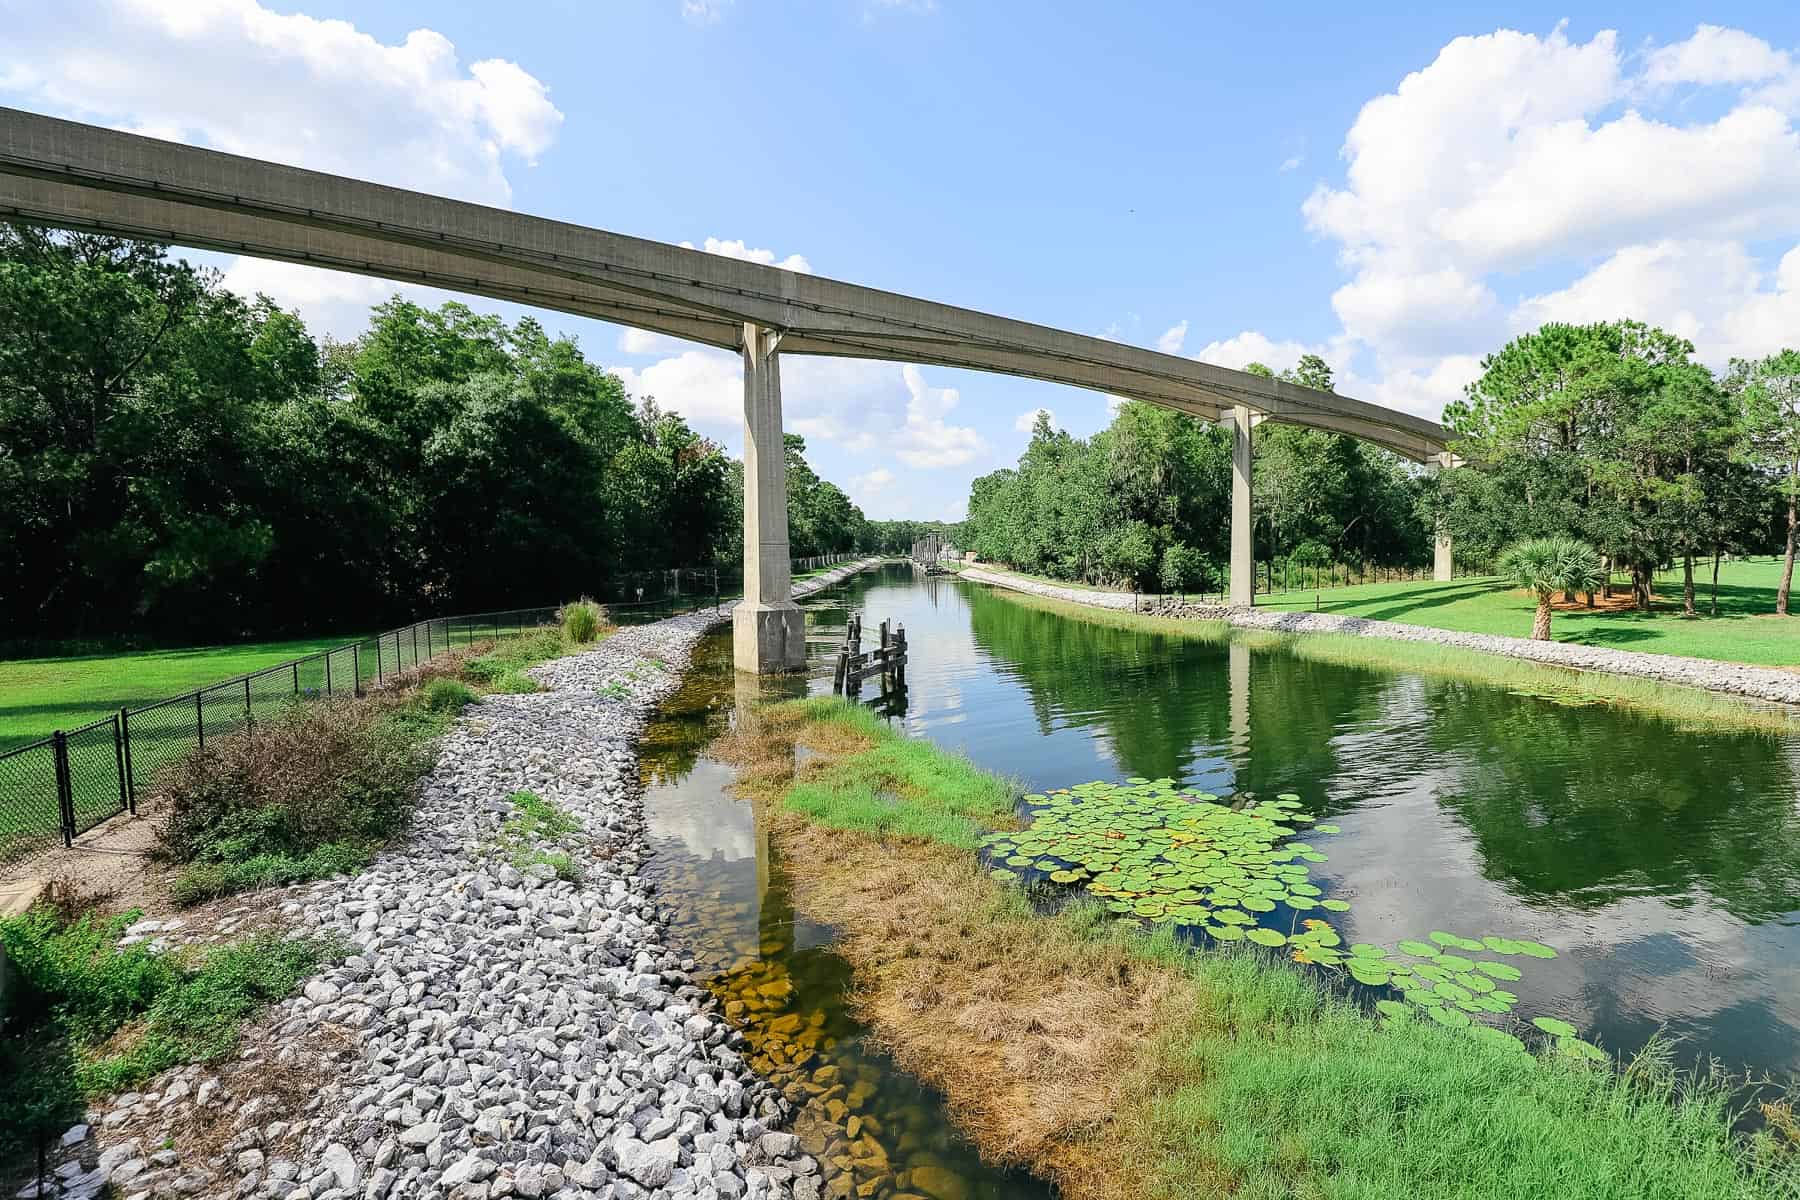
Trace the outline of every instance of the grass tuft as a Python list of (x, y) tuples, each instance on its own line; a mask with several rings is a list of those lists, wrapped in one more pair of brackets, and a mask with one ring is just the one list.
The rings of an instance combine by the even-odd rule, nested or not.
[(557, 617), (564, 636), (571, 642), (578, 645), (584, 645), (595, 641), (604, 625), (604, 612), (596, 603), (586, 598), (564, 605)]

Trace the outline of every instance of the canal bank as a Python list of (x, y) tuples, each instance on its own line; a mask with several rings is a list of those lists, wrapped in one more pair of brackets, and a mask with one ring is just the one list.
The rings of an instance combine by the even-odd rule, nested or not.
[[(1731, 1128), (1724, 1089), (1682, 1081), (1653, 1055), (1635, 1060), (1628, 1079), (1572, 1053), (1565, 1038), (1533, 1032), (1535, 1055), (1496, 1028), (1410, 1017), (1377, 1017), (1287, 957), (1120, 922), (1069, 887), (1025, 886), (971, 846), (980, 824), (1015, 827), (1014, 789), (957, 756), (906, 739), (842, 701), (778, 704), (740, 722), (712, 751), (740, 767), (739, 789), (763, 807), (758, 824), (785, 868), (799, 918), (832, 923), (837, 950), (854, 967), (854, 1008), (904, 1068), (942, 1089), (958, 1122), (990, 1157), (1029, 1164), (1070, 1197), (1400, 1194), (1514, 1195), (1540, 1189), (1559, 1196), (1780, 1196), (1794, 1183), (1770, 1141), (1741, 1141)], [(1308, 924), (1310, 963), (1341, 943)], [(1496, 938), (1502, 949), (1473, 952), (1505, 973), (1515, 944)]]
[[(1662, 1029), (1681, 1038), (1684, 1061), (1714, 1053), (1736, 1068), (1787, 1074), (1794, 1064), (1791, 921), (1795, 900), (1794, 743), (1754, 733), (1698, 734), (1615, 709), (1584, 710), (1506, 689), (1303, 661), (1216, 635), (1102, 627), (993, 596), (981, 587), (892, 568), (862, 576), (810, 603), (809, 630), (823, 656), (851, 611), (905, 623), (915, 653), (900, 728), (1044, 793), (1094, 780), (1172, 779), (1183, 789), (1251, 807), (1291, 793), (1318, 819), (1305, 841), (1321, 855), (1297, 907), (1252, 913), (1257, 929), (1305, 938), (1326, 917), (1340, 944), (1397, 945), (1430, 936), (1522, 938), (1556, 951), (1551, 962), (1470, 954), (1523, 968), (1515, 1008), (1631, 1058)], [(1471, 1052), (1441, 1055), (1435, 1017), (1397, 1037), (1365, 1015), (1377, 994), (1348, 997), (1288, 964), (1273, 973), (1236, 954), (1202, 953), (1167, 979), (1176, 1011), (1212, 1014), (1187, 1032), (1127, 1037), (1096, 1075), (1069, 1058), (1076, 1042), (1142, 1028), (1121, 995), (1095, 1021), (1045, 1021), (1021, 982), (1053, 998), (1052, 1011), (1089, 1012), (1056, 995), (1061, 977), (1106, 981), (1106, 967), (1063, 973), (1041, 956), (1099, 930), (1086, 903), (1047, 919), (1037, 878), (1030, 893), (988, 870), (1031, 872), (887, 827), (832, 829), (816, 794), (795, 813), (786, 788), (732, 798), (742, 759), (806, 771), (846, 748), (838, 738), (773, 755), (708, 746), (750, 704), (829, 688), (825, 670), (745, 694), (722, 682), (676, 734), (646, 736), (646, 765), (661, 740), (675, 765), (647, 783), (646, 806), (673, 909), (698, 896), (680, 938), (728, 938), (715, 968), (758, 1050), (756, 1066), (821, 1097), (826, 1124), (808, 1139), (875, 1194), (926, 1195), (945, 1159), (917, 1129), (897, 1153), (855, 1115), (895, 1085), (926, 1096), (992, 1155), (1017, 1155), (1076, 1195), (1109, 1177), (1105, 1156), (1211, 1172), (1207, 1186), (1319, 1187), (1347, 1176), (1415, 1190), (1457, 1182), (1432, 1172), (1469, 1155), (1462, 1194), (1581, 1193), (1546, 1177), (1562, 1151), (1619, 1173), (1641, 1194), (1759, 1194), (1713, 1092), (1680, 1107), (1658, 1082), (1659, 1105), (1639, 1106), (1604, 1089), (1612, 1075), (1577, 1075), (1526, 1102), (1493, 1081), (1538, 1085)], [(1486, 1131), (1505, 1148), (1417, 1141), (1427, 1117)], [(905, 787), (860, 792), (858, 821), (889, 819)], [(1660, 1171), (1670, 1156), (1717, 1173), (1632, 1173), (1607, 1144)], [(1366, 1092), (1417, 1118), (1368, 1122)], [(1193, 1183), (1136, 1177), (1149, 1193), (1195, 1194)], [(1145, 941), (1153, 969), (1180, 926)], [(855, 1070), (833, 1059), (847, 1042), (865, 1056)], [(1155, 994), (1133, 966), (1131, 998)], [(1557, 1043), (1527, 1022), (1520, 1031), (1535, 1045)], [(1264, 1151), (1299, 1162), (1284, 1176)], [(1220, 1111), (1257, 1114), (1255, 1121), (1220, 1122)], [(1219, 1145), (1237, 1145), (1241, 1160), (1218, 1161)], [(1456, 967), (1456, 948), (1424, 944)], [(963, 1176), (969, 1195), (991, 1185)]]
[[(984, 566), (969, 566), (959, 573), (965, 579), (1062, 603), (1174, 621), (1224, 625), (1249, 632), (1306, 639), (1359, 639), (1398, 645), (1390, 662), (1401, 669), (1427, 669), (1435, 656), (1411, 648), (1435, 648), (1440, 669), (1454, 669), (1454, 655), (1497, 658), (1593, 680), (1612, 678), (1633, 686), (1614, 686), (1607, 697), (1655, 707), (1659, 688), (1709, 692), (1782, 707), (1783, 720), (1800, 724), (1800, 673), (1738, 663), (1566, 643), (1444, 630), (1404, 623), (1330, 614), (1235, 608), (1158, 599), (1139, 607), (1136, 595), (1060, 586)], [(1698, 711), (1701, 707), (1666, 695), (1661, 707)], [(1464, 672), (1499, 679), (1502, 673), (1476, 667)], [(1586, 689), (1597, 696), (1606, 684), (1596, 683)]]

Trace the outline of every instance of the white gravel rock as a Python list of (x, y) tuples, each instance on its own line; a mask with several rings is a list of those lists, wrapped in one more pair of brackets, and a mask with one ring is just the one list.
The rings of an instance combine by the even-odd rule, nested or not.
[[(712, 1000), (665, 941), (657, 900), (639, 870), (647, 854), (635, 742), (658, 702), (675, 688), (698, 637), (730, 616), (728, 609), (622, 629), (591, 650), (532, 669), (544, 693), (486, 696), (444, 739), (437, 765), (425, 781), (410, 840), (355, 878), (310, 888), (298, 913), (305, 922), (345, 939), (356, 952), (309, 982), (288, 1007), (304, 1025), (335, 1022), (358, 1029), (362, 1059), (333, 1090), (299, 1160), (263, 1181), (261, 1156), (243, 1155), (239, 1195), (330, 1197), (477, 1196), (635, 1197), (660, 1189), (671, 1195), (790, 1196), (788, 1184), (750, 1173), (763, 1136), (786, 1116), (785, 1102), (744, 1063), (740, 1037), (712, 1014)], [(513, 855), (502, 826), (517, 812), (509, 796), (531, 790), (578, 820), (580, 829), (527, 848), (568, 856), (578, 879), (564, 880), (549, 865)], [(805, 582), (797, 596), (827, 587), (879, 560), (866, 560)]]

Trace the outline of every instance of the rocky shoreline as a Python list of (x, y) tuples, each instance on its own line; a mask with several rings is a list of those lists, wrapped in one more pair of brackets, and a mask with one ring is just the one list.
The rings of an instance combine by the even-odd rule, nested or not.
[[(1223, 620), (1238, 628), (1293, 634), (1326, 633), (1402, 641), (1427, 642), (1553, 666), (1649, 679), (1767, 702), (1800, 705), (1800, 674), (1753, 665), (1550, 641), (1451, 631), (1409, 624), (1330, 614), (1192, 604), (1166, 599), (1147, 604), (1140, 610), (1148, 614), (1183, 619)], [(1063, 601), (1097, 607), (1130, 610), (1135, 599), (1128, 593), (1097, 592), (1053, 585), (985, 568), (964, 568), (963, 578)]]
[[(247, 1031), (239, 1060), (167, 1071), (143, 1091), (113, 1098), (63, 1138), (66, 1159), (43, 1196), (84, 1197), (236, 1196), (307, 1200), (383, 1200), (387, 1198), (629, 1200), (649, 1196), (818, 1200), (821, 1168), (782, 1126), (789, 1104), (746, 1064), (742, 1042), (694, 976), (695, 962), (668, 943), (652, 887), (639, 871), (647, 853), (636, 744), (656, 705), (676, 687), (699, 636), (730, 616), (727, 609), (621, 629), (593, 649), (533, 668), (543, 693), (487, 696), (445, 738), (407, 839), (360, 875), (245, 898), (298, 932), (336, 938), (348, 951)], [(529, 790), (575, 819), (573, 830), (540, 837), (519, 832), (512, 793)], [(212, 940), (215, 928), (144, 923), (133, 935), (174, 942)], [(796, 597), (826, 588), (880, 560), (861, 560), (804, 582)]]

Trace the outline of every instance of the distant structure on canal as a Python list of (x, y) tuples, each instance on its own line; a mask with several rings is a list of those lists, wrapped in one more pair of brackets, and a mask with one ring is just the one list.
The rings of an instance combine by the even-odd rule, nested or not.
[(933, 533), (914, 542), (911, 549), (911, 560), (915, 567), (919, 568), (929, 575), (943, 573), (943, 561), (958, 561), (961, 553), (940, 534)]

